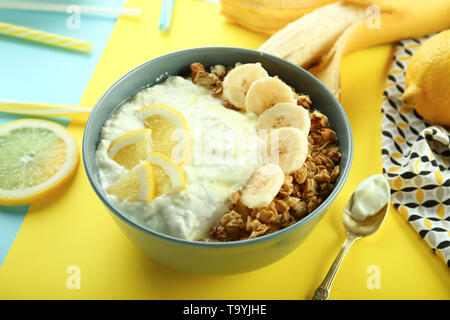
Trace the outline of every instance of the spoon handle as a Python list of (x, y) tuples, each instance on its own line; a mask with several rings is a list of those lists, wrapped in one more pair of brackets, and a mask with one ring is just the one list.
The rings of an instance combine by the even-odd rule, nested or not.
[(359, 239), (359, 237), (353, 234), (349, 233), (341, 249), (329, 270), (326, 276), (323, 281), (320, 285), (315, 291), (312, 300), (325, 300), (329, 298), (330, 289), (338, 270), (347, 252), (355, 240)]

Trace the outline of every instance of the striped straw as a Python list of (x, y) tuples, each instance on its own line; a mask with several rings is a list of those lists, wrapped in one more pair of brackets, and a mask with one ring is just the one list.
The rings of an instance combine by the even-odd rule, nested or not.
[[(0, 1), (0, 8), (10, 9), (15, 10), (38, 11), (52, 12), (67, 13), (71, 5), (69, 4), (48, 3), (36, 2), (27, 2), (19, 1), (14, 1)], [(79, 10), (81, 14), (96, 14), (109, 15), (127, 17), (140, 17), (141, 13), (141, 9), (137, 8), (121, 8), (102, 6), (80, 5), (75, 5)]]
[(174, 4), (174, 0), (163, 0), (160, 14), (159, 27), (158, 25), (159, 30), (165, 32), (169, 31), (171, 22), (173, 8)]
[(72, 118), (76, 118), (82, 120), (86, 120), (92, 110), (92, 108), (70, 106), (55, 104), (43, 103), (39, 103), (18, 101), (4, 100), (0, 100), (0, 112), (12, 114), (15, 114), (31, 116), (67, 116)]
[(93, 43), (69, 37), (48, 32), (30, 28), (12, 24), (3, 22), (0, 22), (0, 34), (2, 34), (14, 37), (36, 42), (59, 47), (85, 53), (87, 52), (91, 52)]

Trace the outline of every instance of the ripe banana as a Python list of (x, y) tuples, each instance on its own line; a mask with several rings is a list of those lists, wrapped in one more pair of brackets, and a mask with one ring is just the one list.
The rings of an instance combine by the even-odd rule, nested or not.
[(303, 131), (299, 129), (291, 127), (282, 127), (282, 128), (270, 130), (266, 138), (263, 142), (263, 148), (267, 153), (262, 155), (264, 161), (270, 163), (277, 163), (285, 174), (290, 174), (301, 168), (305, 161), (308, 154), (308, 141), (307, 134)]
[(336, 3), (317, 9), (285, 27), (270, 38), (259, 48), (259, 50), (279, 56), (296, 64), (303, 67), (308, 67), (317, 62), (331, 47), (336, 41), (345, 29), (355, 21), (359, 19), (363, 19), (365, 15), (365, 10), (361, 7)]
[(221, 13), (231, 22), (239, 25), (252, 31), (267, 35), (273, 34), (288, 24), (288, 23), (313, 10), (329, 3), (335, 2), (338, 0), (305, 0), (301, 1), (297, 0), (221, 0)]
[[(340, 4), (330, 4), (298, 19), (290, 25), (281, 30), (260, 47), (261, 51), (274, 54), (293, 62), (302, 67), (309, 68), (336, 96), (340, 96), (340, 73), (341, 59), (346, 53), (375, 45), (392, 42), (405, 38), (417, 37), (450, 28), (450, 0), (399, 0), (395, 1), (381, 0), (347, 0)], [(309, 36), (315, 34), (317, 29), (327, 36), (313, 37)], [(346, 16), (345, 23), (340, 21), (342, 15)], [(334, 16), (338, 19), (329, 19)], [(292, 35), (295, 30), (295, 36)]]
[(284, 176), (283, 172), (279, 166), (274, 164), (266, 164), (254, 172), (245, 186), (242, 191), (241, 199), (242, 204), (249, 208), (262, 208), (268, 206), (273, 200), (279, 191), (284, 182)]
[(246, 63), (248, 64), (243, 64), (231, 70), (225, 77), (222, 85), (223, 89), (223, 97), (231, 103), (236, 107), (240, 109), (245, 109), (245, 98), (250, 86), (254, 81), (268, 76), (267, 71), (262, 67), (260, 63)]
[(257, 115), (261, 114), (267, 109), (280, 102), (284, 102), (295, 103), (293, 89), (279, 79), (274, 77), (264, 77), (253, 82), (250, 86), (245, 97), (245, 108), (247, 112), (251, 112)]
[(296, 104), (288, 103), (277, 103), (272, 107), (264, 111), (259, 117), (256, 125), (258, 129), (274, 129), (284, 127), (294, 127), (300, 129), (308, 135), (309, 133), (311, 123), (308, 110)]

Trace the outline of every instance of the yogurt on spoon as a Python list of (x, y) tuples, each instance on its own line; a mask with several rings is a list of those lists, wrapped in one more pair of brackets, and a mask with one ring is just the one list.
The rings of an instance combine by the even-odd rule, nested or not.
[(389, 202), (390, 196), (390, 190), (389, 185), (385, 177), (381, 173), (370, 177), (362, 181), (354, 191), (352, 204), (348, 212), (355, 220), (360, 221), (366, 220), (367, 218), (376, 214)]

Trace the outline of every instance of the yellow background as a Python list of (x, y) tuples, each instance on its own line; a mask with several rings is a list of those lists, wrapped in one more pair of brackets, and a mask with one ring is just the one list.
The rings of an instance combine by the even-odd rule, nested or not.
[[(353, 166), (347, 183), (327, 214), (304, 243), (291, 254), (273, 265), (250, 273), (230, 276), (209, 276), (193, 275), (173, 270), (146, 257), (123, 236), (90, 186), (81, 164), (72, 185), (52, 203), (42, 208), (31, 208), (0, 271), (0, 298), (63, 299), (309, 299), (322, 280), (345, 239), (345, 232), (341, 222), (342, 211), (352, 191), (364, 178), (381, 171), (381, 99), (392, 47), (385, 45), (353, 53), (345, 57), (342, 70), (343, 104), (352, 125), (355, 145)], [(392, 208), (382, 228), (371, 237), (357, 241), (347, 255), (332, 287), (330, 299), (450, 299), (450, 279), (448, 269), (434, 254), (430, 248), (397, 212)], [(227, 23), (218, 13), (218, 5), (192, 0), (177, 0), (170, 33), (162, 34), (157, 29), (161, 1), (128, 0), (127, 7), (142, 7), (143, 20), (119, 19), (101, 59), (80, 104), (92, 107), (102, 94), (115, 80), (134, 67), (154, 57), (176, 50), (192, 47), (222, 45), (257, 49), (265, 38)], [(69, 265), (78, 265), (81, 271), (81, 290), (69, 290), (66, 285)], [(379, 266), (382, 288), (373, 290), (367, 288), (367, 268), (372, 265)], [(81, 148), (83, 127), (74, 123), (68, 126)]]

